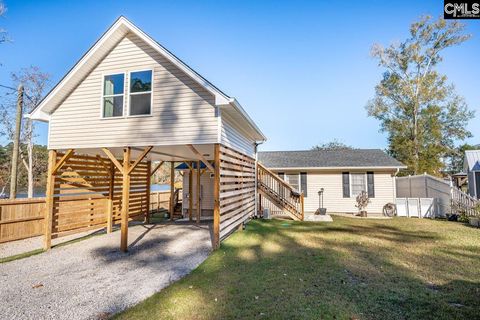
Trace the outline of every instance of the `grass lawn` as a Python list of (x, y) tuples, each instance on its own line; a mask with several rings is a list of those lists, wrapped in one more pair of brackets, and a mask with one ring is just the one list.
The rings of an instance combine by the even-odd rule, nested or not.
[(458, 223), (420, 219), (399, 218), (390, 220), (366, 220), (338, 217), (334, 217), (334, 223), (312, 223), (274, 220), (268, 221), (255, 220), (249, 223), (245, 231), (233, 234), (208, 259), (189, 275), (134, 307), (116, 316), (119, 319), (367, 319), (480, 319), (480, 230)]

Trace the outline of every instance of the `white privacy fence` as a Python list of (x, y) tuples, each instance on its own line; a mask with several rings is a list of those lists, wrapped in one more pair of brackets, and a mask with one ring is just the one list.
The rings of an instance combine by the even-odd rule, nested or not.
[(396, 201), (397, 212), (397, 216), (404, 217), (429, 218), (435, 217), (435, 198), (397, 198)]
[[(400, 211), (403, 216), (428, 217), (446, 217), (446, 213), (452, 213), (452, 201), (457, 207), (461, 206), (467, 215), (477, 215), (475, 208), (476, 200), (471, 197), (460, 190), (452, 186), (450, 182), (425, 174), (423, 175), (400, 177), (396, 177), (397, 205), (397, 215)], [(458, 210), (454, 208), (453, 211)]]

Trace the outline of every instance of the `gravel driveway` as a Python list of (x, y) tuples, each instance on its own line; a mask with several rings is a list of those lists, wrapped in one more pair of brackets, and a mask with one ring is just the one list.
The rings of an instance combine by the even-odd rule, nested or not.
[(55, 248), (45, 253), (16, 261), (0, 264), (0, 319), (101, 319), (120, 311), (141, 301), (187, 274), (207, 258), (211, 250), (210, 226), (205, 224), (199, 226), (184, 224), (168, 224), (164, 225), (137, 225), (129, 228), (129, 253), (119, 252), (120, 232), (97, 236), (59, 248)]

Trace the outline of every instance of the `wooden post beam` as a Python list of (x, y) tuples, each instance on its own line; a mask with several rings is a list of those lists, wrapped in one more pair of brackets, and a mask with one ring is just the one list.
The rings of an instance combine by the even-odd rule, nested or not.
[(201, 189), (201, 183), (200, 179), (201, 175), (201, 171), (200, 167), (201, 161), (197, 161), (197, 168), (196, 187), (196, 202), (197, 210), (196, 223), (199, 224), (201, 219), (201, 201), (200, 197)]
[(147, 168), (146, 187), (146, 206), (145, 219), (145, 223), (149, 224), (150, 222), (150, 207), (151, 187), (151, 173), (150, 175), (151, 167), (151, 161), (148, 161), (147, 164)]
[(124, 169), (123, 167), (111, 152), (110, 150), (106, 148), (102, 148), (103, 151), (112, 162), (117, 168), (120, 172), (121, 173), (123, 174)]
[(137, 159), (129, 168), (128, 174), (130, 174), (145, 157), (146, 157), (148, 153), (152, 150), (153, 146), (148, 146), (150, 147), (146, 147), (142, 153)]
[(152, 175), (163, 165), (165, 161), (161, 161), (151, 172), (150, 175)]
[(51, 248), (52, 230), (53, 222), (54, 200), (54, 192), (55, 176), (53, 173), (54, 168), (56, 164), (57, 150), (49, 150), (48, 169), (47, 175), (46, 196), (45, 218), (44, 241), (44, 250), (48, 250)]
[(171, 161), (170, 180), (170, 220), (173, 221), (174, 209), (175, 205), (174, 200), (174, 195), (175, 171), (174, 173), (175, 167), (175, 162), (173, 161)]
[(215, 172), (215, 170), (209, 162), (194, 146), (190, 144), (187, 145), (190, 149), (199, 159), (200, 160), (204, 163), (209, 170), (213, 173)]
[(108, 171), (110, 175), (109, 178), (109, 189), (107, 212), (107, 233), (111, 233), (112, 232), (113, 220), (113, 200), (114, 194), (115, 172), (115, 167), (113, 163), (110, 163), (110, 167)]
[(55, 175), (57, 172), (70, 157), (73, 156), (74, 152), (74, 149), (69, 149), (64, 155), (55, 165), (52, 171), (52, 175)]
[(129, 206), (130, 184), (131, 177), (129, 173), (131, 150), (129, 146), (124, 149), (123, 164), (123, 170), (121, 171), (123, 175), (122, 188), (122, 200), (121, 223), (121, 249), (124, 253), (128, 251), (128, 224)]
[(220, 245), (220, 145), (215, 143), (214, 150), (214, 163), (215, 167), (214, 174), (214, 211), (213, 232), (213, 249), (218, 249)]
[(189, 166), (190, 170), (189, 168), (189, 221), (192, 221), (193, 219), (193, 171), (193, 162), (191, 162)]

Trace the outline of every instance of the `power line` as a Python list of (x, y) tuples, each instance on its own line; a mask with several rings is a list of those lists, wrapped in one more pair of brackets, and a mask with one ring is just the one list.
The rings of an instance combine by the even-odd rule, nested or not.
[[(0, 87), (6, 88), (14, 91), (17, 91), (17, 89), (12, 87), (0, 84)], [(31, 97), (25, 92), (22, 93), (31, 101), (29, 102), (35, 103)]]

